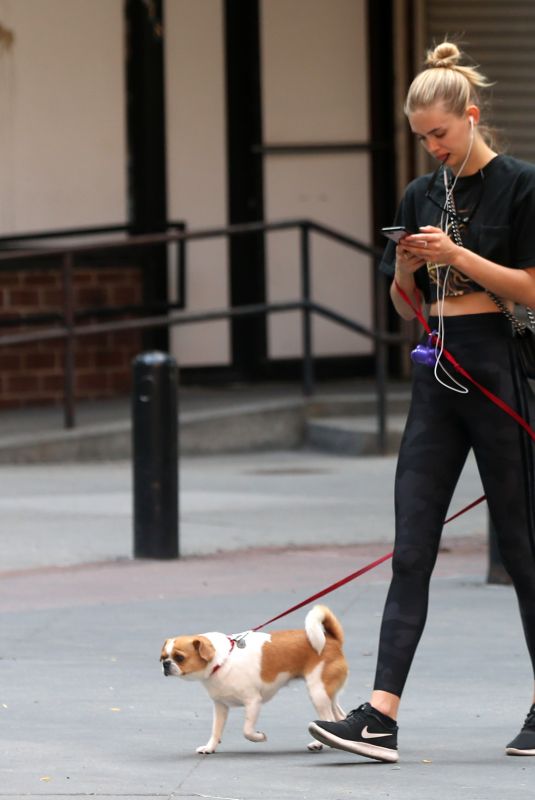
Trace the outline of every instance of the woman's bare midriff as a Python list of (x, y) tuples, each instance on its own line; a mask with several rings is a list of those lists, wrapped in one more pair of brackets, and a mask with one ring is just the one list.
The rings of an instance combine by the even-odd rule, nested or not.
[[(445, 298), (443, 306), (443, 312), (444, 316), (454, 316), (470, 314), (500, 312), (497, 306), (491, 298), (484, 292), (473, 293), (452, 297)], [(438, 316), (438, 308), (437, 303), (432, 303), (429, 310), (431, 316)], [(507, 307), (511, 308), (512, 304), (506, 303)]]

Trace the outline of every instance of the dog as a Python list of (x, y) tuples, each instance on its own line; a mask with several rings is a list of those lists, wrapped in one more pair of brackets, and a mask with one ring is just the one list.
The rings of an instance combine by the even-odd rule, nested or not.
[[(345, 716), (337, 701), (337, 696), (347, 679), (348, 667), (342, 648), (344, 637), (342, 626), (331, 610), (324, 605), (315, 605), (306, 616), (304, 630), (281, 630), (270, 634), (250, 631), (232, 636), (217, 632), (168, 638), (163, 646), (160, 658), (164, 675), (181, 677), (187, 680), (201, 680), (213, 701), (213, 721), (211, 735), (207, 743), (197, 748), (196, 753), (213, 754), (220, 742), (230, 707), (243, 706), (245, 710), (243, 733), (246, 739), (255, 742), (266, 741), (266, 735), (256, 730), (256, 723), (263, 703), (271, 699), (279, 689), (293, 679), (304, 679), (312, 702), (319, 718), (332, 721), (342, 720)], [(307, 745), (310, 751), (322, 750), (321, 742), (314, 740)]]

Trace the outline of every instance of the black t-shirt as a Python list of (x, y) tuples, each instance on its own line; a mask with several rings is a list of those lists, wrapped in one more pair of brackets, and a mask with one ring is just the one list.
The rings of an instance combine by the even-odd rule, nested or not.
[[(535, 267), (535, 166), (507, 155), (497, 155), (478, 173), (458, 179), (453, 194), (457, 216), (461, 218), (460, 231), (464, 247), (495, 263), (512, 268)], [(415, 179), (408, 185), (397, 212), (394, 224), (403, 226), (416, 233), (424, 225), (439, 226), (441, 210), (446, 200), (442, 169), (440, 171), (427, 197), (426, 196), (432, 175), (428, 174)], [(427, 303), (436, 299), (436, 287), (430, 279), (427, 267), (423, 265), (415, 274), (416, 283)], [(395, 243), (388, 241), (379, 269), (391, 277), (395, 273)], [(455, 270), (460, 279), (457, 294), (485, 290)]]

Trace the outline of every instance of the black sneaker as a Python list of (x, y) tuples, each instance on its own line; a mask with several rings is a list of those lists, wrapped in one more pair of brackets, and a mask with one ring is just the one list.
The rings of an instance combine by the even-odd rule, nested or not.
[(318, 720), (310, 723), (308, 730), (319, 741), (331, 747), (340, 749), (385, 762), (397, 762), (399, 758), (397, 748), (397, 737), (398, 727), (395, 721), (375, 709), (369, 703), (365, 703), (349, 713), (346, 719), (338, 722), (322, 721)]
[(526, 756), (535, 756), (535, 704), (533, 704), (527, 716), (522, 729), (518, 735), (507, 745), (505, 751), (507, 755)]

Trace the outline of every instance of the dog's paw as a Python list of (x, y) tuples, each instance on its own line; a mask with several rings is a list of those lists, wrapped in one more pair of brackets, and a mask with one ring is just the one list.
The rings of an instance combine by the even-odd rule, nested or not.
[(253, 742), (262, 742), (267, 741), (267, 737), (264, 732), (254, 731), (255, 732), (245, 733), (244, 732), (245, 738)]
[(216, 749), (215, 745), (212, 745), (209, 741), (206, 745), (200, 746), (196, 749), (196, 753), (201, 754), (212, 754), (214, 753)]
[(307, 746), (307, 749), (312, 752), (318, 752), (322, 750), (323, 746), (320, 742), (316, 740), (312, 740)]

